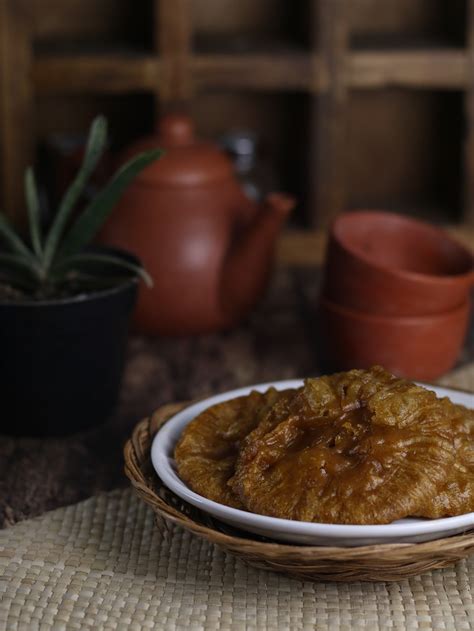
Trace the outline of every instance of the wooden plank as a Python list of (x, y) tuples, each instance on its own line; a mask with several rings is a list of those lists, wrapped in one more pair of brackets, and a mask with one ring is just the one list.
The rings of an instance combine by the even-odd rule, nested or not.
[(323, 85), (319, 65), (319, 59), (304, 53), (293, 53), (289, 54), (260, 54), (230, 55), (196, 55), (192, 60), (191, 65), (193, 78), (198, 87), (211, 87), (242, 88), (254, 90), (284, 90), (307, 91), (313, 87), (317, 90), (322, 89)]
[(23, 174), (26, 167), (33, 160), (33, 147), (32, 136), (34, 123), (33, 118), (34, 113), (32, 87), (30, 79), (31, 57), (31, 50), (29, 32), (29, 8), (27, 0), (0, 0), (0, 147), (1, 209), (13, 218), (21, 220), (24, 208), (23, 195)]
[(469, 225), (474, 226), (474, 0), (469, 0), (468, 4), (467, 27), (467, 48), (468, 80), (466, 92), (464, 98), (464, 103), (466, 126), (466, 134), (464, 148), (464, 221)]
[(42, 94), (57, 93), (121, 93), (137, 91), (155, 91), (157, 83), (160, 72), (160, 63), (154, 55), (140, 55), (134, 56), (117, 54), (115, 55), (78, 55), (61, 57), (48, 55), (38, 57), (34, 66), (33, 76), (38, 93)]
[(315, 19), (314, 28), (318, 43), (321, 61), (327, 80), (327, 87), (318, 99), (313, 99), (310, 127), (311, 151), (309, 164), (310, 186), (308, 193), (310, 225), (323, 227), (346, 206), (346, 182), (345, 149), (347, 140), (346, 125), (348, 119), (347, 112), (347, 54), (349, 42), (349, 8), (346, 0), (319, 0), (313, 8)]
[(174, 107), (187, 101), (191, 98), (193, 90), (190, 71), (190, 61), (192, 45), (191, 12), (190, 0), (155, 0), (155, 48), (159, 54), (162, 66), (159, 87), (159, 96), (162, 102)]
[(327, 236), (326, 231), (316, 230), (291, 230), (289, 229), (282, 232), (277, 242), (276, 253), (276, 260), (279, 266), (286, 267), (299, 267), (318, 266), (322, 265), (324, 261)]
[[(177, 94), (182, 93), (174, 87), (166, 87), (165, 75), (169, 76), (169, 64), (165, 73), (164, 61), (152, 55), (108, 53), (62, 55), (40, 54), (33, 62), (33, 76), (37, 89), (42, 93), (87, 91), (98, 93), (113, 93), (145, 90)], [(319, 54), (290, 53), (289, 54), (195, 55), (189, 58), (186, 72), (193, 79), (188, 96), (197, 88), (217, 87), (242, 89), (279, 91), (290, 90), (318, 93), (325, 92), (329, 84), (329, 72)], [(346, 87), (364, 90), (398, 87), (447, 90), (462, 89), (468, 85), (470, 77), (468, 55), (458, 49), (444, 50), (426, 50), (352, 52), (346, 56)]]
[(371, 89), (378, 89), (392, 86), (435, 89), (462, 89), (468, 80), (468, 61), (466, 53), (459, 49), (426, 49), (424, 50), (376, 51), (352, 52), (349, 61), (349, 80), (352, 88)]
[[(320, 230), (291, 230), (289, 229), (282, 232), (277, 242), (276, 253), (277, 264), (284, 267), (300, 267), (319, 266), (324, 263), (327, 232)], [(474, 229), (467, 226), (452, 226), (449, 225), (444, 227), (452, 236), (468, 247), (474, 248)]]

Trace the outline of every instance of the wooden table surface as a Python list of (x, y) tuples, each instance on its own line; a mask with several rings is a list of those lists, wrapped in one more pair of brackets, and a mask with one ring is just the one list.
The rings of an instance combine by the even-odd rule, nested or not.
[[(314, 325), (314, 307), (319, 287), (324, 238), (321, 234), (289, 233), (282, 238), (278, 247), (278, 265), (266, 296), (249, 318), (236, 329), (224, 333), (188, 338), (155, 338), (133, 337), (129, 341), (128, 357), (120, 401), (116, 415), (101, 427), (84, 434), (58, 439), (0, 438), (0, 526), (6, 526), (57, 507), (76, 502), (102, 490), (107, 490), (126, 483), (122, 470), (122, 446), (136, 422), (164, 403), (201, 397), (232, 388), (253, 383), (311, 375), (319, 372)], [(473, 245), (473, 232), (458, 231), (461, 239)]]

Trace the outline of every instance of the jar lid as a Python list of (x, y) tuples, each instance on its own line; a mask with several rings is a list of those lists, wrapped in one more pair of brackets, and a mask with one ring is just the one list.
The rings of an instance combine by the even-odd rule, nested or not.
[(158, 134), (141, 139), (128, 148), (124, 156), (126, 161), (139, 153), (155, 148), (161, 148), (165, 150), (165, 155), (142, 171), (137, 177), (139, 181), (153, 186), (168, 187), (200, 187), (233, 175), (233, 168), (231, 160), (213, 143), (200, 140), (196, 138), (193, 123), (189, 116), (174, 114), (163, 116), (159, 123)]

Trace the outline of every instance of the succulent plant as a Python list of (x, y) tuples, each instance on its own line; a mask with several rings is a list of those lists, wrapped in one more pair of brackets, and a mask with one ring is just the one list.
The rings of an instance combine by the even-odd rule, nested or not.
[(29, 242), (25, 241), (5, 215), (0, 212), (0, 240), (4, 246), (0, 251), (0, 284), (3, 295), (39, 300), (83, 293), (113, 286), (128, 277), (139, 275), (150, 285), (152, 280), (142, 267), (111, 252), (90, 249), (90, 244), (110, 214), (121, 195), (132, 180), (143, 169), (162, 155), (160, 148), (137, 155), (119, 169), (111, 179), (73, 219), (73, 213), (82, 193), (104, 152), (107, 140), (107, 120), (99, 115), (91, 124), (82, 164), (63, 197), (48, 230), (43, 234), (41, 223), (39, 196), (34, 173), (31, 167), (26, 170), (24, 182), (26, 203), (28, 212)]

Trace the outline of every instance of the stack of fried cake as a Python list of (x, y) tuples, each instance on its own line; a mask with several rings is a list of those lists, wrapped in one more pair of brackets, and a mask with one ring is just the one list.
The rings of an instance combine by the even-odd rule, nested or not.
[(448, 398), (438, 398), (434, 392), (388, 373), (379, 366), (368, 370), (357, 370), (306, 380), (301, 388), (279, 391), (271, 388), (265, 393), (256, 392), (215, 405), (204, 411), (186, 427), (176, 447), (175, 456), (179, 475), (191, 489), (207, 498), (226, 505), (269, 516), (312, 522), (348, 524), (384, 524), (409, 516), (440, 518), (474, 511), (474, 411), (454, 404)]

